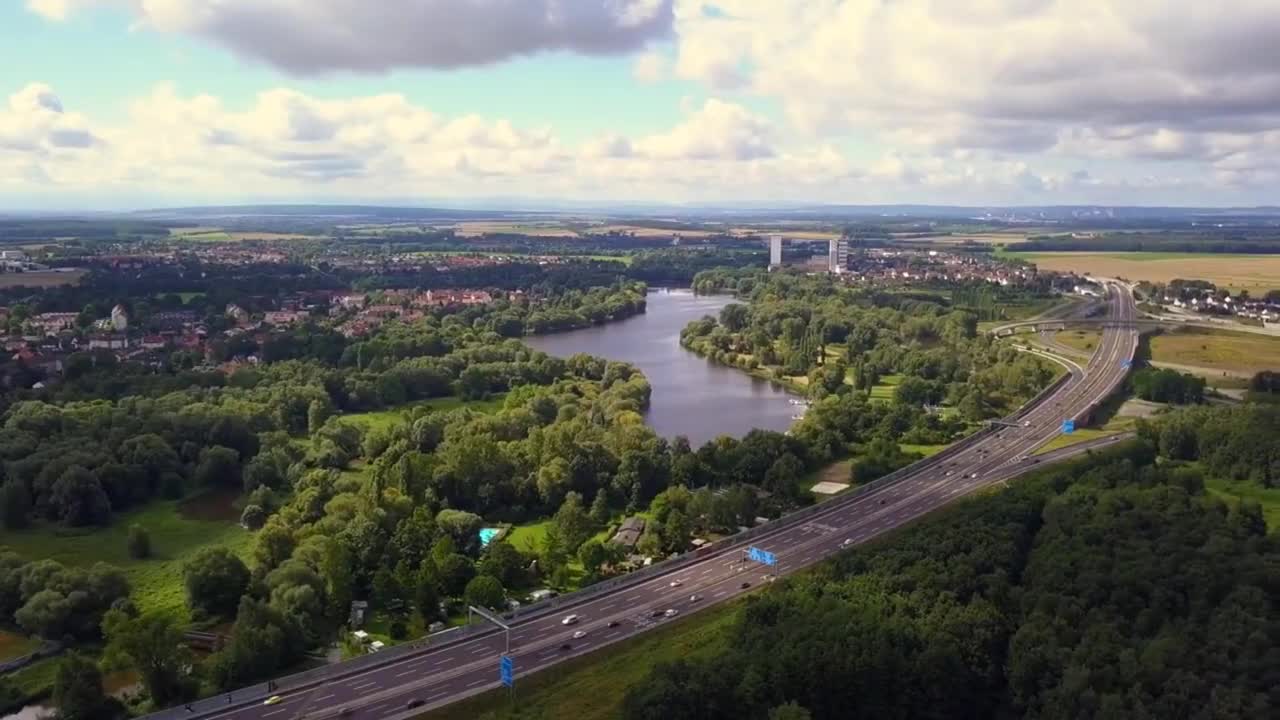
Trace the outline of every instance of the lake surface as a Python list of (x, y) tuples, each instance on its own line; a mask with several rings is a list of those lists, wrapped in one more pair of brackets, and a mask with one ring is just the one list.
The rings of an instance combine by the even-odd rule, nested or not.
[(552, 355), (566, 357), (580, 352), (634, 364), (644, 373), (652, 387), (651, 404), (645, 420), (659, 434), (670, 439), (684, 434), (695, 447), (722, 434), (740, 437), (756, 427), (783, 432), (793, 423), (792, 416), (804, 410), (787, 402), (793, 396), (766, 381), (752, 377), (741, 371), (715, 364), (679, 346), (679, 332), (690, 322), (708, 314), (714, 316), (733, 299), (725, 296), (698, 296), (687, 290), (652, 290), (648, 295), (646, 313), (625, 320), (582, 330), (524, 338), (528, 345)]

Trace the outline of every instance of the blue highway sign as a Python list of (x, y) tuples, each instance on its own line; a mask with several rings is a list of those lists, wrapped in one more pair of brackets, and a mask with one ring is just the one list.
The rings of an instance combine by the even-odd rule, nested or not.
[(1075, 426), (1074, 420), (1068, 419), (1063, 421), (1062, 426), (1062, 432), (1066, 434), (1070, 434), (1074, 432)]
[(753, 546), (748, 549), (747, 554), (749, 559), (765, 565), (771, 566), (776, 565), (776, 558), (774, 554)]
[(1122, 368), (1127, 369), (1131, 368), (1132, 362), (1130, 359), (1124, 359), (1121, 364)]
[(503, 655), (500, 659), (500, 679), (502, 684), (507, 687), (512, 687), (514, 683), (514, 662), (512, 657)]

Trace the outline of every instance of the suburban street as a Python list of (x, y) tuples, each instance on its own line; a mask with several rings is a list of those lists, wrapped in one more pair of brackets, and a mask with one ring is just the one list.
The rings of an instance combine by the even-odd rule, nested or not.
[[(1122, 382), (1137, 345), (1137, 329), (1109, 325), (1086, 368), (1064, 362), (1070, 375), (1057, 391), (980, 439), (941, 459), (923, 461), (897, 480), (864, 493), (831, 499), (800, 522), (784, 518), (772, 524), (777, 527), (740, 544), (728, 539), (689, 565), (608, 591), (589, 595), (577, 604), (565, 597), (555, 609), (513, 620), (510, 641), (517, 679), (553, 664), (663, 625), (668, 619), (751, 592), (772, 581), (773, 576), (792, 573), (912, 521), (976, 490), (1009, 480), (1045, 464), (1113, 443), (1117, 438), (1072, 446), (1038, 457), (1030, 454), (1060, 433), (1064, 419), (1083, 419)], [(454, 642), (444, 641), (344, 675), (337, 666), (327, 679), (302, 683), (283, 678), (276, 692), (239, 691), (221, 708), (220, 698), (203, 701), (187, 713), (182, 707), (152, 716), (245, 720), (286, 720), (344, 716), (371, 720), (410, 717), (498, 686), (498, 662), (508, 639), (496, 629)], [(1132, 291), (1120, 283), (1108, 284), (1108, 320), (1127, 321), (1136, 317)], [(775, 554), (778, 566), (770, 568), (742, 559), (747, 543)], [(271, 693), (283, 696), (278, 704), (267, 706), (262, 702)], [(561, 620), (571, 613), (581, 618), (576, 624), (565, 626)]]

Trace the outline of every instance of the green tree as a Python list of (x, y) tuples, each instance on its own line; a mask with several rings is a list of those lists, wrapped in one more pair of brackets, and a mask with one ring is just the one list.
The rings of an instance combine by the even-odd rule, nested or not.
[(148, 613), (135, 618), (120, 610), (111, 610), (104, 617), (102, 627), (107, 643), (104, 656), (110, 669), (136, 669), (155, 706), (162, 707), (190, 696), (196, 690), (194, 680), (188, 672), (194, 662), (186, 646), (182, 630), (171, 615), (164, 613)]
[(62, 473), (52, 487), (50, 494), (50, 508), (58, 520), (67, 526), (76, 527), (94, 524), (104, 524), (109, 520), (111, 511), (110, 502), (95, 475), (85, 468), (77, 465), (70, 467)]
[(590, 520), (598, 527), (602, 527), (608, 524), (611, 515), (607, 493), (602, 490), (598, 492), (593, 500), (589, 514)]
[(75, 652), (67, 652), (57, 663), (53, 686), (53, 700), (59, 720), (103, 720), (116, 714), (102, 687), (102, 676), (98, 665), (88, 658)]
[(211, 446), (203, 449), (200, 454), (200, 460), (195, 470), (193, 477), (198, 484), (208, 486), (221, 485), (238, 489), (242, 487), (243, 478), (238, 453), (231, 448), (219, 446)]
[(469, 604), (494, 610), (502, 610), (505, 604), (505, 593), (501, 584), (496, 578), (486, 575), (479, 575), (468, 582), (465, 589), (465, 599)]
[(250, 530), (257, 530), (262, 528), (266, 521), (267, 515), (262, 506), (255, 504), (250, 504), (245, 506), (240, 519), (241, 524), (246, 528)]
[(135, 559), (144, 559), (150, 557), (152, 552), (150, 537), (148, 532), (142, 525), (134, 524), (128, 528), (127, 543), (127, 547), (129, 556)]
[(208, 547), (200, 550), (183, 566), (183, 576), (189, 605), (199, 612), (212, 617), (230, 617), (235, 613), (249, 582), (250, 574), (243, 561), (224, 547)]
[(5, 482), (0, 488), (0, 523), (6, 530), (14, 530), (26, 528), (30, 524), (32, 505), (31, 497), (24, 483), (16, 479)]
[(575, 492), (569, 492), (565, 497), (564, 501), (553, 517), (552, 522), (558, 529), (564, 545), (565, 553), (574, 553), (577, 549), (592, 533), (592, 525), (591, 520), (582, 503), (582, 496)]
[(811, 720), (811, 715), (808, 710), (794, 702), (791, 702), (775, 707), (769, 711), (768, 720)]
[(437, 572), (433, 562), (428, 561), (423, 563), (416, 576), (413, 592), (415, 608), (425, 623), (430, 623), (439, 617), (440, 613), (439, 605), (440, 601), (439, 581)]

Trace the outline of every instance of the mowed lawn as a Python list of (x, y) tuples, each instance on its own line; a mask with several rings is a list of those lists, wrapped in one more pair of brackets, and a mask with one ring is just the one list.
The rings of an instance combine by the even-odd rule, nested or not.
[(1133, 281), (1146, 281), (1166, 283), (1176, 278), (1207, 280), (1220, 287), (1227, 287), (1234, 291), (1246, 290), (1255, 295), (1265, 294), (1268, 290), (1280, 288), (1280, 255), (1136, 252), (1031, 252), (1009, 254), (1014, 257), (1034, 263), (1041, 270), (1070, 271), (1108, 277), (1120, 277)]
[[(224, 546), (248, 560), (253, 535), (238, 525), (228, 493), (213, 493), (181, 501), (156, 501), (143, 508), (116, 515), (106, 528), (71, 530), (43, 523), (26, 530), (0, 532), (0, 544), (31, 560), (50, 558), (71, 566), (89, 566), (103, 561), (124, 570), (130, 581), (133, 599), (141, 611), (158, 610), (172, 612), (185, 622), (188, 618), (181, 572), (184, 562), (203, 546)], [(142, 525), (150, 534), (153, 558), (135, 561), (127, 553), (127, 531), (132, 524)]]
[(644, 679), (655, 665), (682, 659), (696, 659), (715, 655), (726, 647), (731, 627), (743, 610), (743, 603), (737, 602), (677, 619), (664, 627), (553, 666), (547, 670), (528, 676), (522, 675), (518, 657), (516, 663), (516, 704), (512, 704), (505, 689), (491, 691), (418, 717), (422, 720), (612, 720), (622, 715), (622, 701), (627, 690)]
[(1280, 339), (1257, 334), (1235, 332), (1207, 329), (1180, 329), (1151, 337), (1150, 344), (1153, 361), (1187, 365), (1251, 375), (1263, 370), (1280, 370)]
[(882, 376), (879, 380), (878, 384), (871, 388), (869, 396), (871, 400), (893, 401), (897, 386), (901, 383), (903, 376), (901, 375), (892, 374)]
[(456, 396), (437, 398), (410, 403), (386, 410), (347, 414), (342, 416), (343, 419), (368, 429), (388, 427), (402, 420), (409, 409), (416, 407), (428, 407), (437, 412), (442, 412), (465, 407), (484, 413), (496, 412), (502, 408), (506, 394), (497, 394), (485, 400), (465, 400)]

